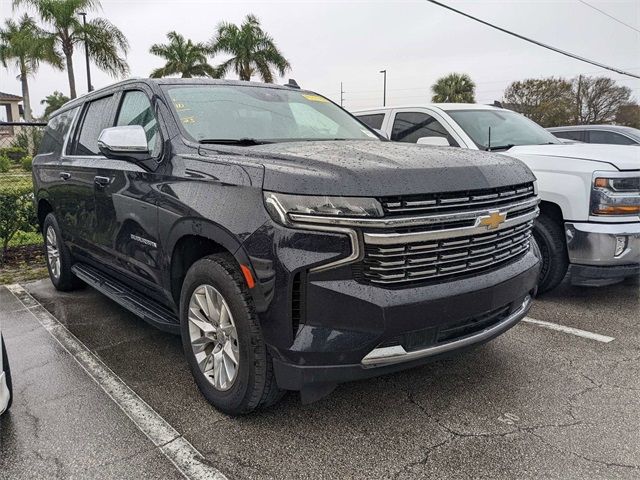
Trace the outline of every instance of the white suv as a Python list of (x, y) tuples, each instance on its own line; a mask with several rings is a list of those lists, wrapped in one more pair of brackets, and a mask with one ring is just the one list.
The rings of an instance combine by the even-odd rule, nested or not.
[(382, 133), (393, 141), (496, 151), (522, 160), (536, 174), (542, 213), (536, 221), (534, 235), (540, 246), (544, 261), (539, 287), (540, 292), (552, 289), (560, 283), (571, 264), (572, 282), (578, 285), (601, 286), (640, 274), (640, 149), (628, 146), (584, 144), (563, 144), (549, 132), (520, 114), (504, 109), (485, 105), (448, 103), (403, 107), (389, 107), (353, 112), (362, 122)]

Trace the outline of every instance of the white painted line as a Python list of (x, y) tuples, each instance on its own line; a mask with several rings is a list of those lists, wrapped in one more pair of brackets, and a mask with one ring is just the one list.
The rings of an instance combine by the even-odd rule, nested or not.
[(85, 371), (107, 394), (131, 420), (141, 432), (145, 434), (176, 468), (180, 473), (190, 480), (226, 480), (225, 476), (206, 461), (200, 452), (139, 396), (119, 377), (95, 355), (76, 337), (20, 285), (15, 284), (6, 286), (52, 336), (77, 362)]
[(534, 319), (526, 317), (521, 321), (528, 323), (538, 325), (542, 327), (566, 333), (585, 338), (605, 343), (611, 343), (615, 338), (591, 332), (575, 328), (549, 322)]

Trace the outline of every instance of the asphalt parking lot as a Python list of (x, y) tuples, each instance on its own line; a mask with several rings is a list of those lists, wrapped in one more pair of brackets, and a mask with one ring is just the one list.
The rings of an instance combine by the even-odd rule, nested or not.
[(0, 322), (10, 356), (14, 380), (15, 402), (11, 411), (0, 423), (0, 478), (181, 478), (179, 471), (162, 451), (166, 444), (152, 441), (115, 402), (116, 394), (107, 394), (51, 335), (65, 330), (50, 321), (49, 312), (177, 432), (176, 437), (189, 444), (204, 457), (203, 463), (230, 479), (253, 478), (365, 479), (378, 478), (640, 478), (640, 292), (637, 285), (624, 284), (598, 289), (579, 289), (566, 284), (535, 302), (529, 318), (579, 330), (559, 330), (535, 323), (521, 323), (491, 343), (457, 357), (393, 375), (342, 385), (328, 398), (305, 407), (293, 393), (270, 410), (241, 418), (230, 418), (214, 410), (200, 395), (189, 373), (177, 337), (157, 331), (90, 288), (70, 294), (56, 292), (47, 279), (26, 285), (23, 295), (0, 286)]

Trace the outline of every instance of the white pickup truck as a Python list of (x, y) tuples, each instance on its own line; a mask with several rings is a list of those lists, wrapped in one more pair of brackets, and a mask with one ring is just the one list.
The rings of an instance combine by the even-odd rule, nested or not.
[(361, 121), (394, 141), (500, 152), (523, 161), (536, 174), (538, 191), (541, 198), (541, 214), (536, 221), (534, 235), (541, 249), (544, 261), (539, 284), (539, 292), (551, 290), (561, 282), (570, 266), (572, 284), (587, 286), (599, 286), (614, 283), (626, 278), (640, 275), (640, 148), (629, 146), (585, 144), (564, 144), (543, 128), (520, 114), (501, 108), (475, 104), (428, 104), (414, 107), (389, 107), (353, 112)]

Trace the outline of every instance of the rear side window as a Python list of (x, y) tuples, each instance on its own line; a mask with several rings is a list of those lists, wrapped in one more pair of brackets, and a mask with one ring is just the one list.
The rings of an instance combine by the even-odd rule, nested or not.
[(433, 116), (420, 112), (402, 112), (396, 114), (394, 121), (391, 137), (392, 141), (412, 143), (416, 143), (419, 138), (426, 137), (442, 137), (447, 139), (452, 146), (459, 146), (458, 144), (441, 124)]
[(76, 108), (63, 112), (50, 119), (45, 130), (38, 154), (56, 153), (60, 154), (74, 118), (78, 110), (78, 106)]
[(636, 143), (633, 140), (623, 135), (616, 133), (607, 131), (593, 130), (589, 130), (589, 143), (606, 144), (631, 145)]
[(574, 130), (570, 131), (556, 131), (552, 132), (555, 137), (582, 142), (585, 142), (584, 135), (584, 131), (578, 130)]
[(90, 155), (88, 156), (100, 155), (98, 147), (98, 138), (102, 130), (111, 126), (112, 118), (112, 111), (111, 106), (112, 96), (107, 96), (91, 102), (86, 107), (82, 122), (81, 129), (77, 137), (72, 153), (74, 155)]
[(138, 125), (143, 127), (146, 133), (148, 148), (154, 158), (159, 152), (160, 145), (158, 131), (158, 123), (154, 114), (150, 101), (145, 93), (141, 91), (127, 91), (121, 104), (116, 123), (117, 126), (121, 126)]
[(359, 120), (371, 128), (376, 129), (381, 129), (384, 119), (384, 114), (370, 114), (368, 115), (364, 115), (356, 116)]

